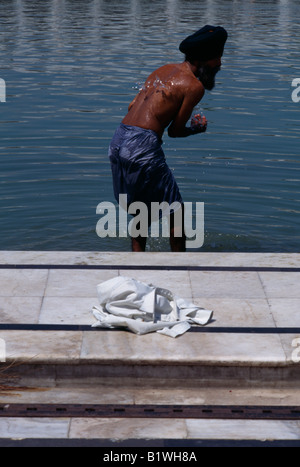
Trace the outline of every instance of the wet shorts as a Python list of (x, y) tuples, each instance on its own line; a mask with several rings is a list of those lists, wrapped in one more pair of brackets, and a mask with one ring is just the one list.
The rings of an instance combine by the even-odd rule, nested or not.
[(138, 127), (121, 124), (116, 131), (109, 147), (109, 155), (112, 171), (114, 192), (115, 198), (119, 203), (119, 194), (127, 194), (127, 205), (137, 201), (145, 203), (150, 211), (152, 202), (166, 202), (170, 205), (174, 202), (183, 203), (178, 187), (173, 175), (166, 162), (164, 153), (162, 149), (162, 141), (156, 132)]

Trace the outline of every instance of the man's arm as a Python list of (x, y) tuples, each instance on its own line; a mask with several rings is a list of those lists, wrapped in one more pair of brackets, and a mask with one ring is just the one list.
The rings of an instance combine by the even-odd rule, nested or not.
[(186, 125), (192, 113), (195, 106), (199, 103), (203, 96), (205, 91), (202, 85), (201, 85), (186, 94), (184, 98), (180, 108), (175, 118), (171, 124), (168, 129), (168, 135), (171, 137), (186, 137), (195, 134), (203, 132), (206, 130), (206, 125), (200, 125), (188, 127)]

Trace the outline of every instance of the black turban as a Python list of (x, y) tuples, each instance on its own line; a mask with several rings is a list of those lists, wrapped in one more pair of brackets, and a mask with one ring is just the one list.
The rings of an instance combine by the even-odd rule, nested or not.
[(182, 53), (186, 54), (190, 58), (197, 59), (201, 61), (207, 61), (219, 57), (223, 55), (224, 48), (228, 35), (226, 31), (223, 27), (206, 25), (198, 31), (191, 35), (181, 42), (179, 49)]

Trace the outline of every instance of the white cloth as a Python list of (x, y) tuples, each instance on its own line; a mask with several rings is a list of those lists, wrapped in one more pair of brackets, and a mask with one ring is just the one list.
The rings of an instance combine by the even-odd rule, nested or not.
[(116, 328), (124, 328), (140, 335), (156, 331), (162, 334), (172, 337), (176, 337), (184, 333), (190, 328), (192, 324), (205, 325), (209, 322), (213, 314), (211, 310), (204, 309), (195, 305), (188, 300), (174, 296), (169, 290), (144, 283), (128, 277), (118, 276), (97, 285), (97, 290), (100, 306), (94, 306), (92, 312), (97, 321), (91, 326), (95, 327)]

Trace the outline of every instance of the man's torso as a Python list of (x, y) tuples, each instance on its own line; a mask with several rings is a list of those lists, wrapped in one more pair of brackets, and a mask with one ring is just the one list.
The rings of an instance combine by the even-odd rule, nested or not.
[(146, 81), (143, 87), (130, 106), (128, 113), (125, 117), (122, 122), (126, 125), (138, 126), (142, 128), (153, 130), (161, 137), (165, 129), (173, 120), (176, 116), (182, 104), (185, 95), (195, 88), (199, 86), (199, 82), (191, 72), (185, 62), (178, 64), (173, 64), (165, 65), (153, 72)]

